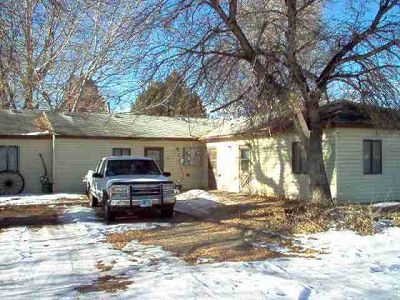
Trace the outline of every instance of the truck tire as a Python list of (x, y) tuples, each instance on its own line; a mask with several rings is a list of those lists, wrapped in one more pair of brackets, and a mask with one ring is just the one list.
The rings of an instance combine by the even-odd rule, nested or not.
[(90, 198), (90, 184), (87, 184), (85, 189), (85, 193), (88, 198)]
[(174, 211), (174, 207), (172, 206), (173, 207), (169, 207), (163, 208), (161, 210), (161, 218), (172, 218), (173, 216)]
[(89, 197), (90, 207), (98, 207), (98, 199), (95, 197), (89, 192)]
[(107, 204), (105, 204), (105, 220), (107, 224), (108, 224), (115, 219), (115, 217), (113, 213), (112, 213), (109, 205)]

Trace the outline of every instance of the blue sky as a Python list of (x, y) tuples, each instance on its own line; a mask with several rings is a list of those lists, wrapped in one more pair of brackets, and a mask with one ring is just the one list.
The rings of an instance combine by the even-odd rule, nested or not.
[[(348, 1), (344, 0), (330, 1), (328, 0), (324, 7), (324, 20), (331, 26), (335, 26), (335, 22), (339, 23), (350, 20), (354, 20), (354, 16), (352, 13), (352, 7), (356, 7), (357, 9), (362, 8), (363, 12), (358, 18), (357, 22), (360, 25), (364, 23), (366, 27), (375, 15), (376, 12), (379, 6), (379, 1), (363, 0), (358, 0)], [(129, 111), (139, 92), (138, 89), (124, 94), (119, 103), (113, 102), (110, 105), (117, 111)], [(124, 93), (127, 89), (131, 88), (134, 82), (138, 82), (141, 80), (137, 76), (132, 74), (130, 75), (126, 75), (120, 82), (120, 86), (114, 91), (118, 93)], [(399, 16), (400, 14), (400, 8), (399, 11)]]

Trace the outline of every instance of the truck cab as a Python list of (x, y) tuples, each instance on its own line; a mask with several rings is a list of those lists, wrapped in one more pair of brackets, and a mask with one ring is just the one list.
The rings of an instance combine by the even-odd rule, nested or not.
[(113, 219), (115, 212), (122, 211), (133, 211), (141, 209), (160, 209), (162, 217), (173, 217), (173, 209), (176, 201), (175, 196), (175, 184), (170, 179), (170, 173), (162, 171), (153, 159), (146, 157), (124, 156), (109, 156), (101, 159), (94, 171), (89, 170), (85, 178), (90, 205), (94, 207), (100, 204), (104, 206), (106, 222)]

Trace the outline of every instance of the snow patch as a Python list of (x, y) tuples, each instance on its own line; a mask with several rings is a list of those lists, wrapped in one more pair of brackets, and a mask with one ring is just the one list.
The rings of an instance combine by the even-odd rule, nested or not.
[(194, 190), (189, 190), (189, 191), (178, 194), (176, 198), (180, 201), (187, 200), (195, 200), (204, 199), (209, 200), (214, 202), (218, 202), (218, 198), (215, 196), (211, 194), (206, 191), (197, 189), (192, 189)]
[(182, 193), (176, 196), (177, 201), (175, 206), (175, 210), (188, 214), (199, 217), (207, 217), (212, 209), (219, 207), (222, 204), (218, 202), (216, 197), (203, 190), (191, 190), (184, 193)]
[[(0, 294), (6, 299), (52, 299), (56, 298), (81, 299), (105, 299), (113, 296), (122, 299), (208, 299), (212, 298), (233, 299), (397, 299), (400, 294), (400, 227), (388, 228), (381, 233), (371, 236), (361, 236), (349, 231), (342, 232), (331, 231), (310, 235), (297, 236), (296, 241), (304, 246), (316, 249), (322, 249), (329, 254), (320, 254), (317, 259), (297, 257), (286, 257), (253, 262), (231, 262), (190, 265), (157, 246), (147, 246), (134, 241), (129, 243), (120, 251), (103, 241), (108, 233), (151, 228), (158, 226), (170, 226), (156, 222), (148, 222), (122, 223), (107, 225), (97, 218), (93, 209), (84, 207), (69, 207), (66, 213), (66, 225), (44, 226), (40, 229), (25, 227), (6, 228), (0, 235)], [(113, 295), (102, 292), (79, 293), (77, 289), (83, 285), (89, 285), (105, 274), (134, 281), (125, 291), (119, 291)], [(100, 262), (113, 268), (103, 272), (95, 266)]]
[(379, 208), (393, 207), (400, 206), (400, 202), (396, 201), (394, 202), (384, 202), (372, 204), (371, 206)]
[(29, 136), (35, 136), (46, 135), (50, 134), (50, 132), (46, 130), (46, 131), (35, 132), (31, 132), (22, 134), (22, 135)]
[(81, 199), (85, 199), (86, 196), (81, 194), (74, 194), (58, 193), (60, 194), (55, 194), (33, 195), (26, 195), (4, 196), (0, 196), (0, 206), (9, 205), (27, 205), (48, 204), (55, 204), (58, 202), (65, 200)]

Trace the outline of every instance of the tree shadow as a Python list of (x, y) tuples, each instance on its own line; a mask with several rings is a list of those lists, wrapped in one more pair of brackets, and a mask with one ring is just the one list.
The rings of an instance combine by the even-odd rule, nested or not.
[[(250, 193), (271, 196), (276, 196), (292, 198), (297, 198), (305, 200), (310, 198), (309, 177), (307, 174), (294, 174), (291, 167), (292, 157), (292, 142), (297, 139), (289, 136), (276, 136), (269, 138), (254, 139), (247, 141), (251, 148), (252, 162), (252, 181), (256, 182), (256, 187), (250, 186)], [(336, 197), (336, 180), (335, 176), (336, 152), (336, 139), (334, 131), (327, 131), (324, 136), (323, 143), (325, 167), (329, 183), (330, 181), (333, 196)]]

